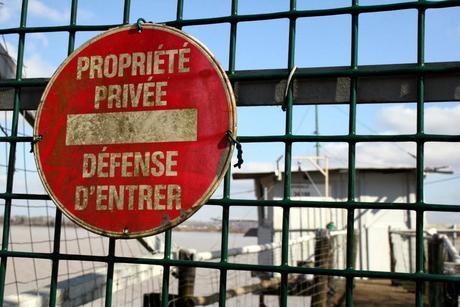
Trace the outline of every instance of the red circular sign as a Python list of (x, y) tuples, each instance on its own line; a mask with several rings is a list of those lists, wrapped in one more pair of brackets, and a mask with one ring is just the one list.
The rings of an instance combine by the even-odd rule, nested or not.
[(96, 233), (116, 237), (137, 237), (155, 234), (184, 221), (204, 203), (217, 188), (231, 159), (232, 146), (227, 136), (227, 131), (235, 132), (235, 104), (232, 89), (224, 71), (205, 47), (195, 39), (174, 28), (158, 25), (144, 24), (140, 33), (135, 26), (124, 26), (110, 30), (94, 38), (75, 51), (59, 68), (50, 81), (44, 93), (38, 110), (34, 133), (42, 139), (35, 144), (36, 161), (43, 182), (52, 199), (71, 220)]

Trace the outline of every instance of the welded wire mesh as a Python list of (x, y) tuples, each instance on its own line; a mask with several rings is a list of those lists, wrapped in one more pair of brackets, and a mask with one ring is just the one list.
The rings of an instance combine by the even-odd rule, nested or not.
[[(79, 231), (66, 225), (60, 212), (49, 205), (49, 196), (41, 192), (25, 190), (19, 192), (13, 187), (19, 182), (27, 181), (27, 176), (33, 176), (23, 167), (19, 167), (19, 152), (26, 150), (32, 140), (31, 132), (20, 132), (21, 123), (21, 92), (27, 87), (47, 85), (48, 79), (24, 79), (24, 46), (30, 33), (48, 33), (61, 32), (68, 33), (68, 55), (74, 50), (76, 35), (106, 30), (115, 26), (136, 21), (130, 19), (130, 11), (135, 5), (134, 1), (125, 0), (120, 8), (121, 19), (117, 23), (90, 25), (77, 22), (78, 0), (71, 0), (69, 23), (62, 25), (42, 25), (30, 27), (27, 22), (31, 1), (22, 0), (19, 27), (0, 29), (0, 35), (17, 35), (16, 75), (14, 79), (0, 81), (0, 88), (13, 90), (14, 103), (11, 111), (4, 114), (10, 119), (1, 126), (0, 141), (6, 145), (0, 156), (1, 169), (6, 179), (0, 198), (4, 207), (0, 272), (0, 302), (4, 300), (8, 286), (20, 287), (23, 279), (17, 275), (17, 266), (22, 265), (24, 260), (35, 262), (32, 268), (40, 267), (42, 262), (47, 264), (49, 276), (32, 270), (33, 278), (25, 279), (24, 283), (35, 282), (34, 288), (41, 288), (36, 284), (46, 280), (49, 286), (45, 295), (51, 306), (57, 305), (59, 282), (63, 279), (69, 280), (74, 274), (97, 271), (101, 267), (104, 271), (104, 305), (109, 306), (123, 299), (112, 295), (117, 286), (113, 281), (118, 266), (124, 264), (141, 264), (161, 268), (161, 283), (152, 286), (148, 289), (161, 292), (162, 306), (169, 306), (169, 296), (173, 283), (171, 269), (179, 265), (192, 265), (202, 269), (212, 270), (212, 281), (218, 281), (219, 305), (226, 306), (226, 291), (233, 282), (239, 283), (233, 272), (275, 272), (281, 276), (277, 301), (282, 306), (289, 305), (289, 276), (294, 274), (338, 276), (346, 280), (346, 306), (353, 306), (354, 278), (361, 277), (407, 280), (416, 282), (416, 306), (424, 306), (424, 284), (428, 281), (460, 281), (459, 277), (430, 273), (425, 270), (423, 236), (425, 211), (460, 212), (460, 204), (448, 205), (429, 203), (424, 200), (424, 164), (425, 142), (460, 142), (460, 135), (433, 134), (425, 133), (424, 125), (425, 87), (425, 77), (426, 73), (460, 72), (460, 65), (455, 62), (443, 66), (425, 65), (425, 16), (427, 10), (460, 6), (459, 2), (454, 0), (438, 1), (417, 1), (372, 5), (360, 5), (357, 0), (353, 0), (342, 7), (318, 9), (297, 9), (297, 1), (291, 0), (287, 8), (268, 13), (239, 14), (238, 0), (232, 0), (228, 11), (218, 17), (184, 18), (187, 14), (183, 0), (177, 0), (175, 17), (166, 18), (166, 24), (180, 28), (187, 26), (209, 26), (223, 24), (228, 26), (227, 73), (231, 81), (246, 80), (258, 81), (277, 77), (286, 79), (296, 64), (295, 32), (300, 29), (298, 19), (303, 18), (345, 15), (351, 18), (349, 55), (351, 60), (347, 69), (335, 70), (331, 68), (321, 72), (302, 72), (294, 74), (297, 78), (339, 76), (349, 78), (348, 133), (340, 135), (293, 134), (294, 96), (291, 89), (283, 102), (285, 129), (281, 134), (239, 136), (238, 140), (243, 144), (282, 143), (285, 169), (283, 199), (275, 201), (232, 199), (230, 185), (231, 169), (225, 179), (222, 197), (209, 200), (208, 205), (222, 207), (221, 256), (219, 261), (188, 261), (172, 259), (171, 254), (173, 244), (170, 230), (165, 233), (164, 254), (159, 258), (142, 258), (128, 251), (120, 255), (118, 249), (130, 250), (123, 241), (96, 237), (86, 234), (76, 242), (72, 240)], [(413, 272), (386, 272), (357, 269), (353, 260), (356, 251), (354, 229), (355, 211), (362, 208), (416, 211), (416, 233), (414, 241), (415, 263)], [(364, 142), (413, 142), (416, 148), (416, 199), (414, 204), (364, 203), (356, 200), (356, 153), (357, 145)], [(358, 135), (356, 114), (360, 77), (382, 75), (388, 73), (404, 74), (408, 73), (417, 74), (416, 130), (413, 134), (390, 135)], [(347, 237), (345, 241), (345, 266), (335, 268), (295, 266), (289, 262), (290, 210), (294, 207), (325, 207), (340, 208), (347, 211)], [(336, 203), (291, 200), (291, 177), (293, 144), (301, 142), (342, 142), (347, 144), (347, 199)], [(359, 65), (359, 19), (363, 14), (401, 10), (415, 10), (417, 17), (416, 43), (417, 65), (409, 67), (390, 66), (383, 70), (366, 69)], [(235, 263), (227, 256), (229, 235), (229, 209), (236, 206), (279, 206), (283, 211), (280, 257), (280, 264)], [(284, 21), (287, 25), (282, 48), (288, 58), (283, 70), (269, 75), (255, 71), (243, 74), (237, 70), (237, 43), (245, 26), (259, 21)], [(31, 220), (26, 220), (25, 231), (31, 240), (21, 241), (14, 240), (12, 211), (20, 207), (30, 210), (40, 206), (47, 211), (46, 215), (52, 227), (45, 231), (45, 239), (37, 239), (34, 233), (30, 233)], [(77, 244), (86, 244), (85, 240), (101, 240), (102, 253), (92, 253)], [(137, 296), (137, 289), (133, 288), (130, 297)], [(10, 271), (15, 277), (9, 277)]]

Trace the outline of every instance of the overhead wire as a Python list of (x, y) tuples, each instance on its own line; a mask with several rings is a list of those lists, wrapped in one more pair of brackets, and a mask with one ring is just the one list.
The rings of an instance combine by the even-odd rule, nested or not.
[[(392, 142), (388, 144), (396, 147), (403, 152), (407, 154), (411, 157), (416, 160), (417, 159), (416, 155), (410, 152), (401, 146), (397, 143)], [(358, 124), (365, 128), (369, 131), (377, 135), (382, 134), (377, 131), (358, 119), (356, 119), (357, 124)], [(346, 115), (348, 118), (348, 114), (345, 111), (334, 105), (334, 108), (338, 110), (342, 115)]]
[[(28, 220), (29, 235), (31, 244), (31, 251), (35, 253), (34, 243), (34, 239), (32, 230), (30, 204), (30, 200), (26, 199), (27, 210)], [(35, 280), (36, 292), (38, 296), (39, 290), (38, 278), (37, 269), (37, 259), (33, 257), (33, 272)], [(24, 176), (24, 185), (25, 193), (29, 195), (28, 179), (27, 172), (23, 172)], [(23, 164), (24, 168), (27, 168), (26, 155), (25, 143), (22, 143), (22, 149)], [(22, 120), (22, 125), (23, 133), (25, 133), (25, 129), (26, 129), (24, 120)]]
[(454, 176), (449, 178), (447, 178), (436, 180), (430, 181), (423, 183), (426, 185), (440, 183), (444, 182), (449, 181), (460, 179), (460, 175), (456, 175), (458, 176)]

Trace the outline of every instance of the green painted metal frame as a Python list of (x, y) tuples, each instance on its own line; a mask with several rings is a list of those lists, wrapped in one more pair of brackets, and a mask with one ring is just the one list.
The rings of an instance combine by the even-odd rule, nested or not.
[[(437, 135), (424, 133), (424, 73), (459, 72), (460, 66), (438, 67), (434, 64), (425, 65), (425, 13), (427, 9), (453, 7), (460, 6), (459, 0), (431, 1), (423, 0), (391, 4), (360, 6), (357, 0), (351, 0), (351, 5), (343, 8), (312, 10), (296, 10), (296, 0), (290, 0), (289, 11), (262, 14), (238, 15), (238, 0), (231, 0), (231, 14), (223, 17), (196, 19), (183, 19), (184, 0), (177, 0), (176, 19), (165, 23), (178, 28), (185, 26), (230, 23), (229, 60), (228, 76), (233, 81), (247, 79), (255, 80), (285, 77), (294, 66), (296, 20), (303, 17), (351, 14), (351, 64), (348, 70), (337, 71), (333, 69), (318, 73), (297, 73), (295, 77), (350, 76), (351, 80), (349, 111), (349, 131), (347, 135), (322, 136), (318, 135), (294, 135), (292, 131), (293, 97), (290, 89), (286, 100), (285, 111), (286, 126), (284, 135), (242, 136), (237, 139), (242, 143), (279, 142), (285, 143), (285, 166), (284, 197), (280, 201), (270, 200), (261, 201), (232, 199), (230, 195), (231, 169), (225, 175), (223, 198), (211, 199), (208, 204), (222, 207), (221, 262), (184, 261), (171, 259), (171, 231), (166, 231), (164, 259), (142, 259), (115, 256), (116, 239), (110, 239), (108, 255), (102, 256), (67, 254), (60, 252), (62, 214), (57, 210), (55, 218), (54, 244), (52, 253), (22, 252), (8, 250), (10, 226), (11, 205), (13, 199), (48, 200), (49, 195), (25, 194), (12, 193), (17, 143), (33, 141), (31, 137), (18, 136), (18, 127), (20, 92), (22, 87), (44, 85), (46, 81), (23, 79), (22, 73), (25, 37), (27, 33), (65, 31), (69, 33), (68, 55), (74, 50), (75, 34), (80, 31), (99, 31), (130, 22), (130, 0), (124, 0), (122, 24), (98, 25), (78, 25), (76, 21), (78, 0), (71, 0), (70, 25), (45, 27), (27, 27), (28, 0), (23, 0), (19, 27), (0, 29), (0, 34), (19, 34), (16, 78), (11, 80), (0, 80), (0, 86), (15, 88), (14, 105), (10, 135), (0, 138), (0, 142), (10, 143), (7, 171), (6, 191), (0, 194), (5, 203), (0, 269), (0, 302), (3, 302), (8, 257), (47, 259), (52, 261), (52, 270), (50, 286), (50, 306), (56, 306), (57, 280), (60, 260), (93, 261), (107, 263), (106, 306), (111, 306), (114, 263), (149, 264), (163, 266), (162, 305), (168, 306), (170, 270), (172, 266), (192, 266), (220, 270), (219, 305), (226, 306), (227, 270), (280, 272), (282, 277), (280, 299), (281, 306), (287, 306), (288, 275), (293, 273), (333, 275), (346, 278), (346, 306), (353, 306), (353, 278), (387, 278), (414, 281), (416, 285), (416, 306), (424, 306), (424, 284), (428, 281), (445, 281), (460, 282), (460, 277), (425, 273), (423, 237), (424, 211), (460, 212), (460, 205), (427, 204), (423, 199), (424, 161), (424, 143), (437, 141), (460, 142), (460, 135)], [(355, 210), (362, 208), (416, 211), (416, 271), (412, 273), (401, 273), (357, 270), (352, 262), (354, 250), (354, 226)], [(415, 142), (417, 146), (417, 157), (416, 204), (392, 204), (361, 202), (355, 201), (356, 189), (356, 145), (360, 142)], [(356, 135), (357, 80), (359, 76), (393, 73), (404, 74), (409, 72), (418, 74), (417, 129), (416, 134), (391, 136), (383, 135)], [(347, 210), (347, 224), (346, 267), (342, 269), (332, 269), (293, 267), (288, 265), (289, 212), (294, 207), (342, 208)], [(392, 69), (376, 71), (362, 69), (358, 65), (358, 23), (360, 14), (364, 13), (402, 10), (415, 8), (418, 12), (417, 57), (417, 67), (409, 69)], [(296, 142), (348, 142), (348, 199), (343, 202), (296, 201), (290, 199), (292, 145)], [(228, 261), (229, 209), (233, 206), (280, 206), (283, 210), (281, 265), (236, 264)], [(257, 74), (239, 74), (235, 67), (235, 60), (238, 22), (283, 19), (289, 19), (288, 71), (277, 75)]]

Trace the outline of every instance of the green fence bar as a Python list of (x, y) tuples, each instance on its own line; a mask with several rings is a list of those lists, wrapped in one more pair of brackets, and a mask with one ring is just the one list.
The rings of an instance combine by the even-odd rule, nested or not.
[(110, 238), (109, 243), (109, 248), (107, 258), (107, 268), (106, 289), (105, 302), (105, 306), (108, 307), (112, 306), (113, 282), (114, 267), (115, 261), (114, 262), (115, 251), (116, 239)]
[[(169, 292), (170, 270), (170, 265), (164, 265), (163, 268), (162, 290), (161, 297), (161, 302), (163, 307), (168, 307), (169, 305)], [(167, 260), (171, 259), (172, 237), (171, 239), (172, 234), (172, 230), (168, 230), (165, 232), (164, 253), (164, 260)]]
[[(416, 271), (422, 273), (424, 272), (424, 225), (423, 211), (417, 211), (416, 216)], [(416, 189), (416, 197), (417, 203), (422, 203), (424, 199), (424, 190), (423, 186), (424, 178), (424, 140), (417, 140), (417, 157), (416, 166), (417, 170)], [(417, 32), (417, 63), (418, 67), (423, 67), (425, 64), (425, 9), (418, 9)], [(424, 97), (425, 93), (424, 84), (424, 76), (419, 76), (417, 84), (418, 93), (417, 102), (417, 134), (424, 134)], [(416, 306), (420, 307), (424, 306), (424, 282), (419, 280), (416, 283)], [(424, 0), (419, 1), (424, 3)]]
[[(10, 222), (12, 199), (5, 199), (4, 217), (2, 239), (2, 251), (8, 251), (10, 234)], [(9, 155), (8, 158), (7, 174), (6, 193), (12, 193), (15, 168), (17, 143), (10, 143)], [(18, 127), (20, 95), (20, 89), (15, 89), (14, 98), (14, 103), (10, 136), (14, 138), (17, 136), (18, 131)], [(24, 55), (25, 33), (20, 33), (19, 36), (16, 69), (16, 81), (22, 79), (22, 70), (24, 59)], [(6, 279), (6, 274), (8, 258), (7, 256), (2, 256), (0, 264), (0, 302), (3, 302), (4, 298), (5, 285)], [(25, 28), (27, 21), (28, 1), (26, 0), (22, 2), (20, 21), (20, 26)]]
[(130, 21), (130, 14), (131, 0), (124, 0), (123, 20), (123, 24), (128, 24)]
[[(346, 268), (348, 270), (353, 270), (355, 265), (354, 262), (354, 242), (355, 238), (354, 233), (355, 208), (347, 208), (347, 217)], [(355, 201), (356, 183), (356, 142), (348, 141), (348, 201)], [(352, 70), (356, 70), (358, 67), (358, 51), (359, 15), (355, 13), (352, 14), (351, 27), (351, 58), (350, 65)], [(349, 116), (349, 132), (348, 136), (352, 137), (356, 135), (356, 122), (357, 90), (357, 77), (352, 77), (351, 80), (350, 99)], [(353, 306), (353, 299), (354, 277), (352, 276), (346, 278), (346, 306)], [(352, 7), (358, 7), (358, 0), (352, 0)]]
[(59, 270), (59, 258), (61, 238), (61, 232), (62, 214), (60, 210), (57, 210), (55, 217), (54, 236), (53, 252), (52, 263), (52, 268), (50, 286), (50, 294), (49, 307), (56, 306), (56, 300), (57, 282)]

